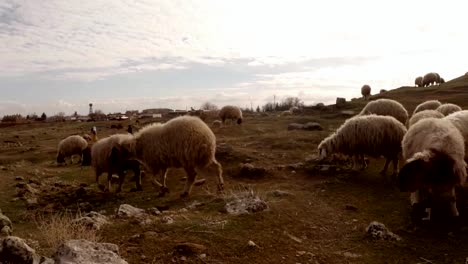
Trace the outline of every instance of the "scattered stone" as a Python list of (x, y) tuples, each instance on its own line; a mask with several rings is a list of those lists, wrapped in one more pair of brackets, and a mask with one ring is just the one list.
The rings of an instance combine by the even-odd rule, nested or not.
[(236, 215), (260, 212), (266, 210), (268, 207), (267, 203), (257, 196), (252, 193), (248, 193), (241, 196), (236, 196), (232, 201), (225, 203), (225, 211), (230, 214)]
[(97, 230), (100, 230), (101, 227), (106, 224), (109, 223), (108, 217), (106, 216), (93, 211), (91, 211), (83, 216), (83, 217), (73, 220), (73, 223), (76, 223), (81, 224), (89, 228)]
[(207, 255), (204, 253), (202, 254), (201, 255), (200, 253), (199, 258), (202, 259), (206, 258)]
[(288, 125), (287, 130), (302, 130), (304, 126), (301, 124), (295, 123), (291, 123), (289, 124)]
[(157, 216), (160, 215), (161, 215), (161, 211), (157, 208), (155, 207), (151, 207), (153, 208), (148, 208), (146, 211), (148, 214)]
[(251, 241), (248, 241), (247, 245), (250, 247), (257, 247), (257, 246), (254, 242), (250, 240)]
[(217, 145), (216, 150), (216, 154), (225, 154), (229, 153), (233, 151), (233, 147), (230, 145), (226, 143), (221, 143)]
[(32, 198), (27, 198), (26, 200), (26, 204), (28, 209), (31, 209), (35, 208), (39, 205), (37, 197), (30, 197)]
[(356, 113), (354, 111), (350, 110), (344, 110), (346, 111), (342, 111), (340, 112), (342, 116), (347, 117), (351, 117), (355, 115)]
[(15, 180), (18, 181), (24, 181), (25, 179), (25, 178), (21, 176), (19, 176), (15, 177)]
[(162, 222), (160, 223), (167, 224), (173, 224), (174, 222), (173, 218), (172, 218), (169, 216), (164, 216), (162, 217), (161, 217), (160, 221)]
[(240, 169), (240, 173), (239, 173), (241, 177), (253, 178), (257, 178), (265, 176), (266, 172), (266, 169), (261, 167), (256, 167), (250, 163), (241, 164), (239, 165)]
[(346, 252), (342, 253), (343, 256), (349, 258), (357, 258), (361, 257), (361, 255), (349, 252)]
[(187, 258), (185, 256), (181, 256), (180, 259), (182, 261), (187, 261)]
[[(6, 216), (3, 214), (1, 210), (0, 211), (0, 227), (2, 235), (11, 235), (11, 233), (13, 229), (11, 220)], [(5, 230), (3, 229), (6, 228)]]
[(24, 240), (18, 237), (8, 236), (0, 239), (0, 260), (8, 260), (7, 264), (8, 263), (16, 263), (20, 264), (39, 263), (43, 258), (36, 253), (34, 249), (27, 245)]
[(0, 236), (10, 236), (12, 235), (12, 231), (10, 227), (8, 226), (3, 226), (3, 227), (0, 231)]
[(70, 263), (79, 264), (96, 264), (100, 263), (115, 264), (128, 264), (128, 262), (123, 259), (119, 256), (119, 249), (117, 245), (108, 243), (98, 243), (85, 240), (81, 239), (82, 240), (70, 240), (61, 245), (57, 250), (54, 256), (55, 263), (59, 264), (66, 264)]
[(402, 238), (388, 230), (384, 224), (374, 221), (369, 224), (370, 225), (366, 228), (366, 232), (371, 238), (376, 239), (389, 240), (393, 240), (400, 241), (401, 239)]
[(127, 204), (121, 204), (117, 212), (117, 217), (124, 218), (130, 218), (134, 217), (136, 218), (141, 217), (145, 215), (145, 210), (143, 209), (137, 208)]
[(319, 123), (313, 122), (309, 122), (305, 124), (304, 124), (302, 129), (304, 130), (311, 131), (322, 131), (323, 129), (323, 128)]
[(206, 251), (207, 248), (204, 246), (199, 244), (186, 242), (187, 243), (180, 243), (175, 246), (175, 249), (177, 253), (187, 256), (196, 254), (198, 255)]

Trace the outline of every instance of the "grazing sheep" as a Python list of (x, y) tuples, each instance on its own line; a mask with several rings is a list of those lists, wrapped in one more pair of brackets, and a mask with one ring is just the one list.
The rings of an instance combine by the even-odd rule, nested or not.
[(395, 118), (403, 124), (405, 124), (408, 119), (408, 113), (406, 109), (398, 102), (394, 100), (388, 99), (377, 99), (379, 100), (372, 101), (367, 104), (360, 113), (359, 115), (367, 115), (374, 114), (384, 116), (391, 116)]
[(365, 84), (366, 85), (363, 85), (361, 89), (361, 93), (364, 99), (367, 100), (368, 100), (371, 94), (371, 87), (369, 85)]
[(437, 100), (428, 100), (418, 105), (415, 109), (413, 113), (413, 115), (417, 113), (418, 112), (425, 110), (436, 110), (439, 106), (443, 105)]
[(380, 92), (380, 94), (386, 93), (388, 91), (385, 89), (381, 89)]
[(235, 120), (237, 120), (237, 124), (241, 124), (243, 120), (242, 112), (239, 107), (235, 106), (227, 105), (222, 108), (219, 113), (219, 117), (220, 117), (224, 126), (226, 119)]
[(439, 106), (436, 110), (443, 114), (445, 116), (449, 115), (450, 114), (455, 112), (462, 111), (461, 107), (460, 107), (457, 105), (449, 103), (447, 103)]
[(430, 72), (432, 73), (427, 73), (423, 78), (423, 86), (425, 87), (434, 84), (438, 81), (438, 75), (437, 77), (436, 73)]
[(448, 120), (459, 130), (461, 134), (464, 139), (465, 145), (465, 156), (465, 161), (468, 162), (468, 114), (468, 110), (464, 110), (462, 111), (454, 112), (454, 113), (447, 115), (449, 116), (444, 117), (444, 119)]
[(58, 145), (57, 157), (56, 158), (57, 163), (66, 163), (65, 158), (66, 158), (70, 157), (71, 161), (72, 164), (73, 162), (73, 155), (79, 155), (80, 157), (80, 161), (82, 160), (83, 152), (87, 147), (88, 143), (82, 136), (78, 135), (72, 135), (60, 141)]
[(432, 73), (436, 76), (436, 78), (435, 83), (439, 84), (440, 82), (440, 78), (441, 78), (439, 74), (435, 72)]
[(132, 170), (136, 178), (136, 190), (142, 190), (141, 183), (140, 163), (136, 160), (127, 159), (124, 153), (121, 152), (121, 145), (123, 141), (130, 140), (133, 136), (130, 134), (116, 134), (100, 140), (93, 145), (91, 149), (91, 164), (94, 169), (97, 184), (100, 188), (99, 181), (99, 176), (103, 173), (108, 173), (107, 184), (103, 189), (110, 192), (111, 190), (111, 181), (113, 173), (119, 175), (119, 186), (116, 192), (120, 192), (125, 178), (125, 170)]
[(443, 79), (441, 76), (439, 84), (441, 84), (445, 83), (444, 77)]
[(424, 77), (420, 76), (416, 78), (415, 81), (415, 85), (418, 87), (422, 87), (423, 85), (423, 78)]
[(222, 126), (222, 122), (219, 120), (215, 120), (212, 122), (212, 126), (215, 127), (221, 127)]
[(126, 152), (129, 158), (135, 158), (142, 162), (148, 170), (155, 174), (162, 170), (161, 179), (161, 183), (153, 182), (161, 186), (161, 197), (168, 191), (166, 184), (166, 173), (168, 168), (184, 168), (187, 174), (187, 179), (184, 190), (181, 196), (188, 196), (197, 175), (197, 174), (216, 175), (218, 183), (218, 190), (222, 192), (224, 184), (222, 173), (222, 166), (217, 162), (215, 157), (216, 147), (216, 138), (212, 131), (203, 121), (198, 118), (189, 116), (182, 116), (173, 119), (164, 124), (154, 124), (144, 127), (131, 138), (122, 144), (122, 152)]
[[(401, 141), (406, 132), (406, 128), (403, 124), (393, 117), (389, 116), (368, 115), (366, 116), (356, 116), (347, 120), (337, 131), (322, 141), (318, 147), (319, 152), (322, 159), (328, 155), (336, 152), (352, 156), (361, 158), (365, 155), (369, 155), (375, 157), (379, 157), (382, 155), (386, 158), (386, 162), (381, 174), (385, 174), (391, 160), (393, 163), (393, 175), (396, 175), (398, 170), (398, 155), (401, 151)], [(357, 162), (355, 162), (353, 168), (356, 169)]]
[(409, 121), (408, 127), (410, 127), (419, 121), (426, 118), (443, 118), (444, 116), (443, 114), (438, 111), (434, 110), (424, 110), (419, 112), (418, 112), (411, 117)]
[(456, 205), (455, 198), (455, 186), (464, 184), (467, 175), (466, 170), (466, 164), (464, 160), (465, 154), (465, 146), (463, 138), (460, 132), (448, 119), (427, 118), (418, 122), (410, 127), (403, 139), (402, 143), (403, 149), (403, 157), (407, 162), (402, 168), (398, 177), (399, 187), (401, 191), (407, 191), (411, 192), (411, 204), (415, 207), (419, 202), (419, 192), (428, 192), (432, 194), (438, 194), (450, 191), (451, 199), (450, 201), (452, 213), (455, 217), (459, 215)]

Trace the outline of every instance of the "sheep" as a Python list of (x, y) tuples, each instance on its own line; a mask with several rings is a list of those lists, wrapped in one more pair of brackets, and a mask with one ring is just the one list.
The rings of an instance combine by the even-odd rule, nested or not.
[(369, 85), (365, 84), (366, 85), (363, 85), (361, 89), (361, 93), (364, 99), (367, 100), (369, 99), (371, 92), (371, 87)]
[(450, 202), (453, 216), (459, 215), (456, 205), (455, 186), (465, 184), (467, 174), (466, 169), (466, 164), (464, 160), (465, 154), (465, 146), (463, 138), (459, 130), (447, 119), (428, 118), (422, 120), (411, 126), (402, 141), (403, 155), (406, 163), (402, 168), (398, 176), (398, 184), (401, 191), (406, 191), (411, 192), (410, 200), (414, 210), (420, 201), (419, 192), (428, 192), (434, 194), (439, 194), (450, 190), (451, 201)]
[(293, 114), (291, 110), (287, 110), (282, 112), (281, 111), (280, 116), (288, 116)]
[(418, 76), (415, 80), (415, 85), (418, 87), (422, 87), (423, 85), (423, 78), (422, 76)]
[(386, 93), (388, 91), (385, 89), (381, 89), (380, 92), (380, 94)]
[(425, 110), (436, 110), (439, 106), (443, 105), (437, 100), (428, 100), (418, 105), (413, 112), (413, 115), (417, 113), (418, 112)]
[(418, 112), (411, 117), (408, 123), (408, 127), (412, 126), (413, 125), (419, 121), (423, 119), (432, 117), (435, 118), (443, 118), (444, 116), (443, 114), (438, 111), (434, 110), (425, 110)]
[[(407, 130), (403, 124), (393, 117), (389, 116), (368, 115), (366, 116), (356, 116), (349, 119), (335, 132), (321, 142), (318, 147), (321, 159), (332, 153), (337, 152), (348, 155), (363, 159), (363, 155), (368, 155), (378, 157), (382, 155), (386, 158), (386, 162), (381, 174), (384, 176), (391, 160), (393, 163), (393, 176), (396, 176), (398, 169), (398, 155), (401, 151), (401, 141)], [(352, 169), (356, 169), (356, 161)]]
[(215, 120), (212, 122), (212, 126), (215, 127), (221, 127), (222, 123), (220, 120)]
[(79, 155), (80, 157), (80, 162), (82, 159), (83, 155), (83, 151), (87, 148), (88, 144), (88, 143), (82, 136), (78, 135), (72, 135), (60, 141), (58, 145), (57, 157), (56, 158), (57, 163), (61, 164), (62, 163), (66, 163), (65, 158), (66, 158), (70, 157), (71, 161), (72, 164), (73, 162), (73, 155)]
[(439, 74), (435, 72), (432, 73), (436, 76), (435, 83), (438, 84), (440, 83), (440, 78), (441, 78)]
[(403, 124), (405, 124), (408, 119), (408, 113), (406, 109), (398, 102), (394, 100), (388, 99), (377, 99), (379, 100), (372, 101), (367, 104), (360, 113), (359, 115), (366, 115), (373, 114), (385, 116), (391, 116), (395, 118)]
[[(454, 112), (454, 113), (447, 115), (444, 119), (448, 120), (459, 130), (461, 134), (464, 139), (465, 145), (465, 151), (468, 152), (468, 110), (464, 110), (462, 111)], [(465, 161), (468, 162), (468, 153), (465, 153)]]
[(449, 103), (447, 103), (439, 106), (436, 110), (443, 114), (445, 116), (449, 115), (450, 114), (455, 112), (462, 111), (461, 107), (460, 107), (457, 105)]
[(443, 79), (441, 76), (439, 84), (441, 84), (445, 83), (444, 77)]
[(101, 188), (99, 181), (99, 176), (103, 173), (108, 173), (107, 184), (103, 189), (110, 192), (111, 190), (111, 181), (113, 173), (119, 175), (119, 186), (116, 192), (120, 192), (125, 178), (125, 170), (133, 170), (136, 180), (136, 190), (142, 190), (141, 183), (141, 177), (140, 164), (137, 160), (127, 159), (120, 151), (121, 149), (120, 144), (124, 141), (132, 138), (132, 134), (116, 134), (100, 140), (93, 145), (91, 149), (91, 165), (94, 169), (96, 180), (96, 184)]
[(161, 191), (160, 196), (164, 196), (165, 193), (169, 191), (166, 185), (166, 174), (168, 168), (184, 168), (187, 174), (187, 180), (181, 197), (188, 196), (197, 175), (198, 174), (217, 174), (218, 190), (221, 191), (224, 189), (224, 181), (222, 175), (222, 167), (217, 161), (215, 157), (216, 147), (216, 138), (212, 131), (203, 121), (198, 118), (189, 116), (181, 116), (170, 120), (164, 124), (152, 124), (145, 127), (135, 133), (133, 137), (123, 142), (121, 152), (126, 154), (128, 158), (135, 158), (143, 164), (145, 168), (155, 174), (162, 170), (161, 178), (161, 183), (154, 181), (153, 182), (161, 187)]
[(219, 117), (220, 117), (224, 126), (226, 119), (235, 120), (237, 120), (237, 124), (241, 124), (243, 120), (242, 112), (239, 107), (230, 105), (227, 105), (222, 108), (219, 113)]
[(423, 86), (425, 87), (435, 83), (438, 81), (438, 78), (436, 74), (432, 72), (431, 73), (427, 73), (423, 78)]

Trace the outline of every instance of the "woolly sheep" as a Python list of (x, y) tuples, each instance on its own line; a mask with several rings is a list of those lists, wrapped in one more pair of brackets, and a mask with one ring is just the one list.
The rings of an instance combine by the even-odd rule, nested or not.
[(439, 106), (436, 110), (443, 114), (445, 116), (449, 115), (450, 114), (455, 112), (462, 111), (461, 107), (460, 107), (457, 105), (449, 103), (447, 103)]
[(166, 185), (166, 174), (168, 168), (184, 168), (187, 174), (187, 180), (181, 197), (188, 196), (197, 175), (202, 174), (211, 175), (216, 174), (218, 183), (218, 190), (222, 191), (224, 187), (224, 181), (222, 175), (222, 166), (217, 162), (215, 157), (216, 147), (216, 138), (212, 131), (203, 121), (198, 118), (189, 116), (182, 116), (170, 120), (164, 124), (152, 124), (145, 127), (135, 133), (133, 138), (131, 138), (122, 144), (122, 148), (129, 158), (135, 158), (142, 162), (148, 170), (155, 174), (162, 170), (161, 178), (161, 184), (154, 180), (153, 182), (161, 186), (161, 196), (169, 191)]
[(212, 122), (212, 126), (215, 127), (221, 127), (222, 123), (220, 120), (215, 120)]
[(56, 158), (57, 163), (66, 163), (65, 158), (66, 158), (70, 157), (71, 161), (72, 164), (73, 162), (73, 155), (79, 155), (80, 157), (80, 162), (82, 159), (83, 155), (83, 151), (87, 148), (88, 144), (88, 143), (82, 136), (78, 135), (72, 135), (60, 141), (58, 145), (57, 157)]
[(425, 110), (418, 112), (411, 117), (408, 123), (409, 123), (408, 126), (409, 127), (413, 125), (419, 121), (426, 118), (432, 118), (430, 117), (437, 118), (443, 118), (444, 116), (443, 114), (438, 111), (434, 110)]
[(464, 160), (465, 154), (465, 147), (463, 138), (460, 132), (448, 119), (427, 118), (418, 122), (410, 127), (403, 139), (402, 143), (403, 151), (403, 156), (406, 161), (398, 176), (399, 187), (401, 191), (407, 191), (411, 192), (411, 203), (414, 209), (419, 204), (419, 192), (440, 193), (450, 191), (451, 199), (451, 209), (454, 216), (459, 215), (456, 205), (455, 198), (455, 186), (464, 184), (467, 175), (466, 170), (466, 164)]
[(388, 99), (377, 99), (379, 100), (372, 101), (367, 104), (360, 113), (359, 115), (366, 115), (373, 114), (385, 116), (391, 116), (395, 118), (403, 124), (405, 124), (408, 119), (408, 113), (406, 109), (398, 102), (394, 100)]
[[(465, 152), (468, 152), (468, 110), (465, 110), (461, 111), (455, 112), (443, 118), (447, 120), (448, 120), (459, 130), (461, 134), (464, 139), (465, 145)], [(468, 162), (468, 153), (465, 153), (465, 161)]]
[(427, 73), (423, 78), (423, 86), (425, 87), (435, 83), (438, 81), (438, 77), (435, 73), (431, 72), (432, 73)]
[(424, 77), (420, 76), (416, 78), (415, 81), (415, 85), (418, 87), (422, 87), (423, 85), (423, 78)]
[(436, 110), (439, 106), (443, 105), (437, 100), (428, 100), (418, 105), (415, 109), (413, 113), (413, 115), (417, 113), (418, 112), (425, 110)]
[(235, 120), (237, 120), (237, 124), (241, 124), (243, 120), (242, 112), (239, 107), (230, 105), (227, 105), (222, 108), (219, 113), (219, 117), (221, 118), (223, 124), (225, 124), (226, 119)]
[(361, 89), (361, 93), (364, 99), (367, 100), (369, 99), (371, 92), (371, 87), (369, 85), (365, 84), (366, 85), (363, 85)]
[(103, 189), (110, 192), (111, 190), (111, 181), (113, 173), (119, 175), (119, 186), (116, 192), (120, 192), (125, 178), (125, 170), (131, 170), (134, 172), (136, 180), (136, 190), (142, 190), (141, 183), (141, 178), (140, 163), (135, 160), (126, 159), (126, 156), (121, 151), (121, 145), (123, 141), (132, 139), (132, 134), (116, 134), (97, 141), (91, 148), (91, 164), (94, 170), (97, 184), (100, 188), (99, 181), (99, 176), (103, 173), (108, 173), (107, 184)]
[(381, 89), (380, 92), (380, 94), (386, 93), (388, 91), (384, 89)]
[[(386, 162), (381, 174), (385, 174), (391, 160), (393, 163), (393, 175), (396, 175), (398, 170), (398, 155), (401, 151), (401, 141), (406, 132), (406, 128), (403, 124), (393, 117), (389, 116), (368, 115), (366, 116), (356, 116), (349, 119), (335, 132), (321, 142), (318, 147), (319, 152), (322, 159), (328, 155), (336, 152), (356, 157), (363, 157), (363, 155), (369, 155), (375, 157), (379, 157), (382, 155), (386, 158)], [(356, 170), (356, 161), (353, 167)]]
[(441, 84), (445, 83), (444, 77), (443, 79), (441, 76), (439, 84)]

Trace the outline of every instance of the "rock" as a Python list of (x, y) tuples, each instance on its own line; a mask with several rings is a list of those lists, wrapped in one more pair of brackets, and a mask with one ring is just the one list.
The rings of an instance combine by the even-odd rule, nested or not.
[(217, 145), (216, 149), (216, 153), (219, 154), (225, 154), (229, 153), (233, 151), (233, 147), (230, 145), (226, 143), (221, 143)]
[(3, 227), (0, 231), (0, 236), (11, 236), (12, 234), (12, 229), (8, 226), (3, 226)]
[(346, 99), (344, 98), (337, 97), (336, 100), (336, 106), (337, 108), (341, 108), (345, 106), (346, 104)]
[(224, 208), (227, 213), (235, 215), (253, 213), (260, 212), (266, 210), (268, 206), (265, 201), (264, 201), (250, 192), (249, 194), (241, 196), (235, 196), (232, 201), (226, 203)]
[(174, 222), (174, 220), (169, 216), (164, 216), (162, 217), (161, 217), (160, 221), (162, 222), (160, 223), (167, 224), (173, 224)]
[(134, 217), (136, 218), (141, 217), (145, 215), (145, 210), (143, 209), (137, 208), (127, 204), (121, 204), (117, 212), (117, 217), (124, 218), (129, 218)]
[(246, 163), (242, 164), (242, 163), (238, 166), (240, 167), (240, 171), (239, 175), (240, 177), (255, 178), (259, 178), (265, 176), (266, 172), (266, 168), (256, 167), (250, 163)]
[(83, 203), (79, 203), (79, 205), (80, 211), (85, 212), (91, 212), (92, 210), (92, 205), (88, 202), (81, 202)]
[(160, 215), (161, 215), (161, 213), (159, 209), (155, 207), (151, 207), (153, 208), (148, 208), (146, 211), (148, 214), (157, 216)]
[(384, 224), (374, 221), (369, 224), (370, 225), (366, 228), (366, 232), (371, 238), (376, 239), (389, 240), (393, 240), (400, 241), (401, 239), (402, 238), (388, 230)]
[(180, 243), (175, 246), (175, 249), (177, 253), (188, 256), (189, 255), (200, 254), (206, 251), (207, 248), (204, 246), (199, 244), (186, 242), (187, 243)]
[(346, 111), (341, 111), (340, 114), (344, 117), (351, 117), (355, 115), (356, 113), (354, 111), (350, 110), (344, 110)]
[(248, 241), (247, 245), (250, 247), (257, 247), (257, 246), (254, 242), (250, 240), (251, 241)]
[(32, 198), (27, 198), (26, 201), (27, 208), (30, 209), (34, 208), (38, 206), (38, 201), (37, 197), (30, 197)]
[(98, 243), (85, 240), (81, 239), (82, 240), (70, 240), (66, 242), (59, 247), (54, 255), (55, 263), (58, 264), (97, 264), (101, 263), (116, 264), (128, 264), (128, 262), (123, 259), (119, 256), (118, 247), (117, 245), (108, 243)]
[[(6, 216), (3, 214), (1, 210), (0, 211), (0, 229), (2, 234), (4, 234), (5, 231), (5, 234), (10, 235), (13, 229), (11, 220)], [(6, 226), (8, 229), (3, 230)]]
[(305, 124), (304, 124), (302, 129), (304, 130), (313, 131), (322, 131), (323, 129), (323, 128), (319, 123), (313, 122), (309, 122)]
[(303, 129), (303, 125), (301, 124), (295, 123), (292, 123), (288, 124), (287, 130), (301, 130)]
[(36, 253), (34, 249), (27, 245), (24, 240), (18, 237), (8, 236), (0, 239), (0, 260), (8, 260), (4, 263), (26, 264), (41, 263), (41, 257)]
[(19, 176), (15, 177), (15, 180), (18, 181), (24, 181), (25, 179), (25, 178), (21, 176)]
[(83, 216), (83, 217), (73, 220), (73, 223), (81, 224), (87, 227), (92, 229), (99, 230), (104, 225), (109, 223), (108, 217), (106, 216), (93, 211), (91, 211)]

